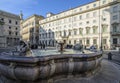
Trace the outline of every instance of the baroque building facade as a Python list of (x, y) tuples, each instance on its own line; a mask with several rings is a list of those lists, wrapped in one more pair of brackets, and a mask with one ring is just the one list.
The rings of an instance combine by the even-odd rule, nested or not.
[(43, 16), (40, 16), (35, 14), (31, 16), (26, 19), (24, 19), (24, 21), (22, 16), (23, 16), (21, 13), (21, 20), (22, 18), (21, 22), (20, 27), (21, 25), (20, 35), (21, 33), (21, 39), (26, 42), (29, 42), (31, 44), (37, 44), (39, 39), (39, 20), (43, 19)]
[(2, 48), (10, 46), (15, 46), (18, 42), (20, 38), (20, 19), (19, 15), (17, 15), (4, 11), (0, 10), (0, 19), (2, 23), (1, 25), (0, 23), (0, 47)]
[(67, 44), (71, 44), (73, 45), (77, 43), (78, 42), (87, 47), (90, 47), (91, 45), (95, 45), (98, 49), (102, 47), (105, 49), (110, 49), (116, 46), (117, 47), (119, 47), (120, 45), (120, 4), (119, 0), (96, 0), (96, 1), (68, 10), (57, 14), (48, 13), (46, 18), (42, 20), (39, 21), (40, 26), (39, 33), (39, 43), (43, 43), (47, 45), (56, 45), (56, 43), (62, 41)]

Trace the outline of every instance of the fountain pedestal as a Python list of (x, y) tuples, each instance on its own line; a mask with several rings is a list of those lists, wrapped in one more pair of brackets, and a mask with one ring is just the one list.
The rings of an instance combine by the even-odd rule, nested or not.
[(60, 42), (61, 43), (57, 43), (61, 46), (60, 47), (58, 50), (59, 52), (63, 52), (64, 50), (64, 43)]

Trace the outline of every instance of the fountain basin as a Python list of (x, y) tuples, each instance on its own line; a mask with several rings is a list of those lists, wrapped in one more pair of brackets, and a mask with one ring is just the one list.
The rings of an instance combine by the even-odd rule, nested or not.
[(85, 76), (85, 77), (91, 74), (97, 69), (100, 67), (101, 60), (102, 58), (102, 54), (100, 53), (92, 53), (88, 54), (59, 54), (56, 56), (57, 55), (40, 56), (33, 56), (29, 57), (21, 56), (15, 56), (1, 55), (0, 58), (0, 71), (1, 75), (7, 79), (11, 80), (7, 83), (13, 83), (14, 80), (15, 82), (16, 83), (20, 82), (24, 82), (24, 81), (29, 83), (35, 81), (33, 82), (37, 83), (36, 81), (42, 82), (43, 83), (47, 83), (48, 81), (48, 79), (52, 79), (56, 80), (60, 78), (65, 78), (67, 77), (76, 75)]

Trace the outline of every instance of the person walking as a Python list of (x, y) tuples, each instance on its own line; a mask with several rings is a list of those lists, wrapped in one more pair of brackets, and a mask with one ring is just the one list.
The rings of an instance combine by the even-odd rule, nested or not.
[(45, 49), (45, 44), (43, 44), (43, 49)]
[(112, 53), (110, 51), (108, 54), (108, 60), (112, 60)]

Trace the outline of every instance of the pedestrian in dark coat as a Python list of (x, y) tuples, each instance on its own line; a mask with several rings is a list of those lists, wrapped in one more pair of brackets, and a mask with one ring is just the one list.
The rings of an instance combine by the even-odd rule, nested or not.
[(43, 49), (45, 49), (45, 44), (43, 44)]
[(112, 60), (112, 53), (110, 51), (108, 54), (108, 60)]

